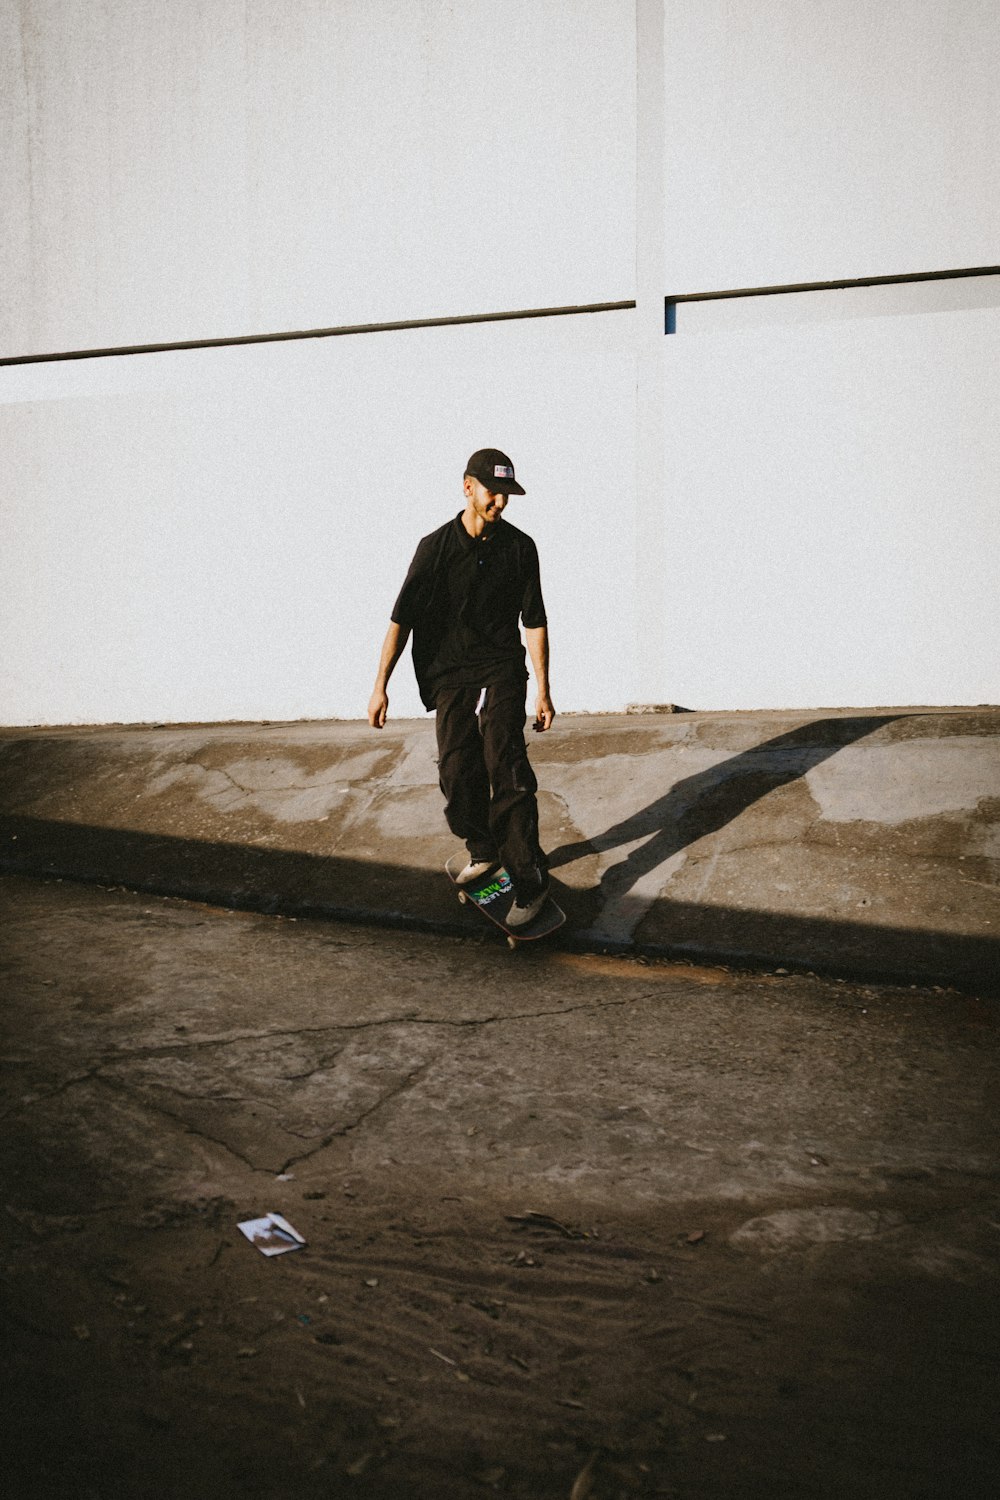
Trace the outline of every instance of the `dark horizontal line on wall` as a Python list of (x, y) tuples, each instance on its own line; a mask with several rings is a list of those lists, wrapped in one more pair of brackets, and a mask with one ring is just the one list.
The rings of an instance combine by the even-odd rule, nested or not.
[(56, 352), (41, 354), (0, 357), (0, 366), (6, 366), (214, 348), (420, 329), (563, 316), (634, 309), (636, 305), (634, 299), (572, 306), (542, 308), (352, 325), (293, 331)]
[(664, 299), (668, 306), (682, 303), (843, 289), (999, 275), (1000, 266), (979, 267), (829, 281), (670, 295)]

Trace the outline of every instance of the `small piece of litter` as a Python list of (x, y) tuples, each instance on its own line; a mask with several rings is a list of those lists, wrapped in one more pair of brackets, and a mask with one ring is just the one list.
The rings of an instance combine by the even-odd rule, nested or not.
[(698, 1229), (689, 1233), (686, 1238), (687, 1243), (693, 1245), (699, 1243), (705, 1239), (706, 1235), (706, 1231), (702, 1229)]
[(285, 1182), (294, 1180), (294, 1173), (282, 1173), (277, 1175), (276, 1180), (280, 1182)]
[(584, 1500), (593, 1492), (593, 1474), (599, 1455), (599, 1451), (595, 1450), (578, 1474), (570, 1492), (570, 1500)]
[(457, 1362), (433, 1348), (429, 1348), (429, 1352), (435, 1357), (447, 1364), (455, 1367)]
[(526, 1227), (535, 1227), (554, 1231), (569, 1239), (580, 1239), (585, 1237), (584, 1232), (577, 1229), (568, 1227), (549, 1214), (535, 1211), (529, 1211), (519, 1215), (505, 1215), (507, 1221)]
[(364, 1284), (370, 1288), (376, 1288), (379, 1284), (379, 1279), (374, 1277), (365, 1279)]
[(251, 1243), (264, 1255), (270, 1257), (303, 1247), (306, 1241), (282, 1215), (272, 1212), (258, 1218), (240, 1222), (237, 1227)]

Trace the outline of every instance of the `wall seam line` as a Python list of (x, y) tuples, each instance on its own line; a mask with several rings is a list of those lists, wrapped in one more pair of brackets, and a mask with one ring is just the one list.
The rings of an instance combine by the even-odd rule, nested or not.
[(39, 363), (117, 357), (155, 353), (173, 352), (358, 335), (553, 317), (570, 316), (636, 309), (634, 299), (578, 305), (527, 309), (348, 325), (260, 334), (224, 336), (215, 338), (169, 341), (137, 345), (73, 350), (24, 355), (0, 356), (0, 367)]
[(838, 280), (769, 286), (741, 289), (728, 289), (704, 292), (666, 295), (665, 302), (670, 304), (835, 290), (907, 284), (1000, 275), (1000, 266), (981, 267), (886, 275)]

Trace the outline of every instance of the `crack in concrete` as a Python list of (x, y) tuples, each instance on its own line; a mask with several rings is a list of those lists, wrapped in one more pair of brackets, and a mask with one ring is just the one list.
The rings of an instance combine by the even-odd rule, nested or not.
[(314, 1065), (302, 1072), (293, 1074), (277, 1074), (280, 1081), (288, 1083), (305, 1081), (313, 1078), (316, 1074), (324, 1072), (343, 1055), (344, 1048), (339, 1048), (329, 1054), (325, 1054), (317, 1060)]
[[(458, 1030), (546, 1019), (637, 1004), (657, 998), (654, 992), (645, 992), (639, 996), (583, 1003), (550, 1010), (532, 1011), (457, 1020), (408, 1016), (387, 1018), (378, 1021), (330, 1024), (326, 1026), (269, 1032), (246, 1033), (235, 1037), (118, 1052), (101, 1060), (91, 1068), (64, 1081), (56, 1087), (0, 1112), (0, 1121), (12, 1118), (88, 1082), (101, 1083), (137, 1098), (125, 1081), (108, 1075), (128, 1064), (176, 1056), (211, 1048), (220, 1049), (251, 1042), (271, 1041), (340, 1032), (355, 1033), (395, 1026), (438, 1026)], [(190, 1094), (159, 1080), (151, 1086), (193, 1101), (251, 1103), (272, 1108), (265, 1098), (222, 1094)], [(296, 1075), (279, 1075), (282, 1082), (300, 1082), (323, 1070), (332, 1059), (325, 1055), (315, 1067)], [(178, 1120), (192, 1133), (201, 1134), (227, 1150), (233, 1150), (227, 1144)], [(151, 1104), (170, 1118), (178, 1119), (160, 1106)], [(245, 1164), (255, 1171), (269, 1170), (255, 1167), (246, 1159)], [(339, 1049), (331, 1055), (334, 1060), (341, 1054)], [(244, 1160), (237, 1151), (232, 1151), (239, 1159)]]
[[(169, 1120), (186, 1135), (195, 1137), (217, 1147), (255, 1174), (273, 1176), (311, 1158), (357, 1129), (376, 1113), (402, 1094), (429, 1069), (430, 1063), (422, 1063), (399, 1082), (383, 1093), (354, 1119), (325, 1134), (319, 1142), (308, 1150), (292, 1156), (277, 1168), (259, 1165), (229, 1141), (220, 1138), (167, 1107), (163, 1102), (135, 1090), (125, 1080), (103, 1076), (102, 1066), (61, 1086), (57, 1092), (63, 1092), (78, 1083), (92, 1080), (146, 1109)], [(265, 1099), (230, 1096), (188, 1094), (167, 1084), (157, 1082), (153, 1089), (195, 1102), (243, 1102), (266, 1108), (273, 1112), (278, 1108)], [(308, 1141), (310, 1136), (285, 1126), (284, 1133)]]
[(356, 1130), (376, 1113), (407, 1091), (411, 1085), (428, 1071), (430, 1063), (424, 1063), (409, 1072), (401, 1082), (382, 1095), (367, 1109), (361, 1112), (357, 1118), (325, 1136), (317, 1146), (308, 1151), (289, 1158), (280, 1168), (279, 1172), (286, 1172), (293, 1166), (309, 1160)]
[[(655, 992), (649, 991), (636, 996), (584, 1002), (559, 1008), (462, 1018), (422, 1017), (411, 1013), (367, 1021), (330, 1023), (320, 1026), (242, 1033), (230, 1037), (121, 1050), (102, 1059), (82, 1080), (106, 1068), (125, 1062), (142, 1061), (217, 1048), (223, 1048), (256, 1042), (268, 1042), (339, 1033), (354, 1033), (391, 1027), (440, 1027), (458, 1030), (551, 1018), (636, 1004), (657, 998)], [(309, 1075), (289, 1075), (291, 1081)]]
[(256, 787), (252, 788), (245, 786), (236, 779), (229, 770), (221, 766), (209, 767), (198, 761), (190, 762), (209, 776), (217, 774), (226, 778), (232, 786), (251, 799), (264, 795), (270, 796), (288, 791), (310, 792), (327, 788), (337, 789), (343, 778), (332, 775), (329, 781), (319, 779), (307, 784), (284, 782), (269, 788)]
[(369, 815), (381, 795), (381, 784), (377, 781), (369, 782), (353, 803), (349, 804), (343, 816), (343, 820), (335, 836), (325, 851), (328, 856), (338, 852), (363, 818)]
[(208, 767), (199, 761), (193, 763), (208, 776), (219, 775), (223, 777), (234, 787), (248, 797), (253, 795), (250, 789), (241, 784), (225, 769), (221, 767)]
[(32, 1097), (21, 1101), (7, 1109), (0, 1111), (0, 1121), (4, 1121), (20, 1113), (58, 1097), (79, 1085), (92, 1080), (98, 1080), (101, 1071), (105, 1064), (100, 1063), (82, 1073), (74, 1075), (55, 1086), (42, 1093), (33, 1093)]
[(274, 1111), (276, 1106), (256, 1095), (236, 1095), (229, 1093), (202, 1093), (190, 1092), (159, 1079), (149, 1081), (150, 1090), (159, 1090), (189, 1102), (203, 1102), (215, 1104), (226, 1103), (254, 1105)]
[(138, 1096), (122, 1081), (101, 1077), (96, 1080), (112, 1091), (125, 1097), (143, 1109), (147, 1109), (168, 1119), (181, 1128), (183, 1133), (212, 1144), (236, 1160), (253, 1173), (272, 1176), (272, 1171), (267, 1168), (259, 1167), (248, 1157), (231, 1144), (192, 1124), (163, 1105), (142, 1096)]

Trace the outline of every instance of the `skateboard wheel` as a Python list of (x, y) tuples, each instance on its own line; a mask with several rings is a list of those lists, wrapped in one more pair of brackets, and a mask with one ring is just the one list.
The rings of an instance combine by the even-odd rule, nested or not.
[(458, 899), (461, 904), (467, 904), (468, 900), (468, 896), (466, 892), (460, 890), (458, 894)]

